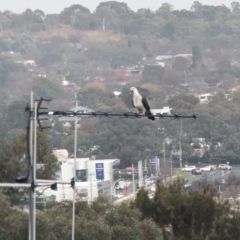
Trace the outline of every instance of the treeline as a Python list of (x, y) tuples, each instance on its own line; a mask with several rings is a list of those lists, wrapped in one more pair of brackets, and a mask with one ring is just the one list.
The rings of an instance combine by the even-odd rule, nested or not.
[[(137, 239), (144, 240), (173, 240), (177, 239), (210, 240), (238, 240), (240, 235), (239, 218), (239, 213), (230, 210), (228, 203), (222, 204), (217, 203), (218, 196), (214, 197), (213, 189), (211, 185), (207, 185), (203, 190), (193, 191), (187, 193), (183, 190), (181, 181), (179, 179), (173, 184), (168, 189), (157, 183), (155, 195), (153, 199), (149, 199), (147, 190), (141, 189), (138, 193), (135, 200), (131, 202), (124, 202), (118, 205), (111, 204), (103, 198), (96, 200), (90, 205), (85, 202), (77, 202), (75, 213), (75, 239), (100, 239), (109, 240), (126, 239), (133, 240)], [(37, 204), (36, 223), (36, 233), (37, 239), (51, 240), (53, 239), (64, 240), (71, 237), (72, 229), (72, 202), (60, 202), (62, 203), (48, 204), (41, 208)], [(1, 195), (0, 202), (2, 209), (0, 213), (0, 239), (23, 240), (27, 239), (28, 233), (28, 214), (19, 210), (14, 210), (9, 204), (6, 196)]]
[[(135, 35), (154, 36), (158, 38), (166, 38), (172, 40), (176, 38), (182, 38), (192, 40), (192, 37), (202, 36), (201, 39), (205, 37), (212, 37), (211, 45), (216, 41), (223, 43), (231, 41), (230, 36), (237, 36), (239, 30), (238, 28), (240, 8), (239, 2), (232, 2), (231, 9), (225, 6), (216, 6), (202, 5), (200, 1), (195, 1), (192, 5), (190, 10), (174, 10), (174, 6), (167, 3), (162, 4), (156, 12), (149, 9), (140, 9), (136, 12), (130, 9), (126, 3), (122, 3), (115, 1), (108, 1), (99, 4), (94, 13), (92, 13), (84, 6), (76, 4), (66, 8), (59, 14), (46, 14), (41, 10), (38, 9), (34, 11), (28, 9), (21, 14), (15, 14), (8, 11), (2, 12), (0, 21), (2, 28), (8, 28), (29, 30), (35, 32), (53, 28), (59, 24), (64, 24), (69, 25), (78, 30), (92, 30), (103, 29), (112, 30), (119, 33), (129, 35)], [(199, 25), (201, 20), (203, 20), (203, 24)]]

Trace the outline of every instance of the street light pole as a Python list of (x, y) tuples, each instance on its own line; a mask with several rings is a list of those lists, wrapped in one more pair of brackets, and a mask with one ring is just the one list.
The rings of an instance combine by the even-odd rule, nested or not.
[(182, 143), (181, 145), (182, 137), (182, 120), (179, 122), (181, 122), (180, 137), (179, 145), (180, 153), (180, 159), (179, 157), (180, 163), (180, 169), (182, 169)]
[[(75, 182), (76, 180), (76, 160), (77, 144), (77, 114), (75, 118), (75, 122), (74, 139), (74, 161), (73, 176)], [(73, 188), (73, 204), (72, 221), (72, 240), (74, 240), (75, 234), (75, 194), (76, 196), (75, 191), (75, 185)], [(75, 90), (75, 94), (76, 106), (75, 112), (77, 112), (78, 104), (77, 96), (77, 92)]]
[(132, 164), (132, 179), (133, 191), (134, 197), (135, 195), (135, 189), (134, 176), (134, 164)]
[(163, 145), (163, 153), (164, 167), (164, 174), (165, 172), (165, 140), (164, 138)]
[(170, 181), (172, 185), (172, 152), (171, 150), (170, 162), (171, 160), (170, 173)]

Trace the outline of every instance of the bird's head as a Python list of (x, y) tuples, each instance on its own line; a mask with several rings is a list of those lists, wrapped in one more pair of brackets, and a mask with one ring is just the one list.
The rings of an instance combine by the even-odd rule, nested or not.
[(138, 92), (136, 88), (135, 87), (131, 87), (129, 91), (134, 92), (132, 93)]

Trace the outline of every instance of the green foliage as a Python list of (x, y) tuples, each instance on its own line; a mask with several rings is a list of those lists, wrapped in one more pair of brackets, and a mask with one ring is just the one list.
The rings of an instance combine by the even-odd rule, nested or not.
[(78, 93), (78, 99), (81, 105), (82, 106), (86, 106), (93, 109), (98, 109), (105, 106), (114, 106), (115, 104), (115, 98), (113, 94), (109, 92), (104, 91), (98, 88), (89, 88), (88, 90), (82, 91)]
[(197, 66), (202, 63), (202, 54), (200, 46), (196, 45), (193, 45), (192, 48), (192, 54), (193, 58), (192, 56), (193, 67)]
[(240, 228), (235, 225), (237, 221), (238, 217), (227, 217), (229, 213), (229, 210), (223, 206), (219, 205), (213, 200), (211, 186), (206, 187), (203, 192), (191, 192), (188, 194), (184, 193), (181, 183), (177, 181), (168, 189), (162, 186), (158, 183), (156, 187), (156, 191), (155, 196), (152, 200), (148, 199), (147, 190), (141, 189), (138, 193), (135, 202), (135, 206), (141, 211), (144, 219), (152, 217), (156, 223), (163, 228), (167, 226), (171, 225), (173, 233), (173, 237), (168, 239), (217, 239), (216, 236), (220, 239), (224, 236), (234, 239), (239, 233)]
[[(76, 202), (75, 232), (75, 236), (80, 239), (96, 239), (100, 240), (123, 239), (158, 240), (163, 240), (162, 231), (152, 220), (148, 219), (141, 221), (140, 217), (141, 215), (137, 209), (132, 209), (130, 205), (125, 203), (118, 205), (113, 205), (100, 199), (87, 206), (84, 202)], [(36, 215), (36, 233), (37, 239), (44, 240), (56, 239), (60, 240), (64, 240), (71, 237), (72, 229), (71, 220), (70, 222), (72, 211), (72, 203), (68, 202), (55, 203), (57, 204), (53, 208), (43, 211), (38, 211)], [(8, 200), (5, 196), (1, 195), (0, 202), (0, 206), (2, 207), (0, 223), (0, 238), (18, 240), (27, 239), (28, 233), (28, 217), (26, 213), (17, 210), (13, 210), (7, 202)]]
[(148, 82), (154, 81), (160, 83), (163, 76), (164, 76), (165, 70), (163, 67), (159, 66), (146, 66), (143, 72), (143, 80), (146, 81), (150, 81)]
[(122, 3), (115, 1), (108, 1), (104, 2), (101, 2), (97, 8), (96, 10), (97, 12), (100, 8), (105, 7), (107, 7), (115, 11), (119, 14), (127, 13), (131, 11), (129, 7), (128, 7), (126, 3), (120, 2)]
[(172, 97), (168, 102), (168, 103), (171, 108), (178, 109), (193, 109), (199, 103), (199, 99), (192, 95), (187, 95), (182, 94)]
[(44, 165), (42, 168), (41, 167), (37, 173), (37, 178), (40, 179), (56, 179), (56, 173), (59, 169), (59, 166), (58, 161), (56, 157), (53, 153), (52, 145), (50, 143), (49, 138), (46, 132), (40, 131), (38, 131), (37, 134), (37, 163), (41, 164), (45, 164)]
[(6, 141), (3, 137), (3, 135), (0, 135), (0, 182), (15, 182), (16, 177), (17, 177), (19, 172), (23, 166), (22, 159), (26, 149), (25, 142), (25, 133), (21, 133), (20, 135), (15, 135), (15, 139), (14, 137), (12, 141)]
[(15, 63), (14, 63), (12, 59), (8, 57), (1, 56), (0, 59), (0, 85), (3, 86), (7, 86), (5, 85), (10, 84), (9, 81), (10, 73), (15, 72), (16, 72), (21, 68)]
[(63, 95), (63, 91), (57, 83), (51, 80), (44, 78), (36, 78), (33, 82), (33, 90), (37, 96), (42, 97), (46, 99), (49, 99), (58, 98), (58, 96), (62, 96)]

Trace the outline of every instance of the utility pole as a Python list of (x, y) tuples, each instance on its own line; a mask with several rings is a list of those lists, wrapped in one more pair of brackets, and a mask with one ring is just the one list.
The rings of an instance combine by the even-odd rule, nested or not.
[(110, 176), (110, 200), (112, 203), (113, 199), (113, 195), (112, 197), (113, 193), (113, 185), (112, 180), (113, 182), (112, 173), (112, 165), (111, 163)]
[(103, 18), (103, 31), (105, 31), (105, 18)]
[(170, 170), (170, 182), (172, 185), (172, 150), (171, 152), (170, 159), (171, 163)]
[(164, 167), (164, 174), (165, 172), (165, 139), (163, 142), (163, 153)]
[(181, 125), (180, 133), (179, 148), (179, 156), (180, 154), (179, 158), (180, 164), (180, 169), (182, 169), (182, 146), (181, 142), (182, 138), (182, 120), (180, 121)]
[[(34, 111), (34, 149), (33, 166), (33, 182), (35, 185), (36, 181), (36, 174), (37, 156), (37, 107), (38, 103), (35, 100)], [(33, 236), (33, 240), (37, 239), (36, 238), (36, 193), (34, 189), (33, 192), (33, 201), (32, 218)]]
[[(30, 140), (29, 138), (30, 144), (30, 150), (29, 148), (31, 163), (28, 167), (29, 167), (28, 172), (29, 176), (28, 177), (28, 183), (32, 184), (32, 167), (30, 166), (33, 166), (33, 145), (32, 147), (33, 141), (33, 117), (32, 115), (34, 106), (33, 103), (33, 91), (31, 91), (30, 104), (30, 115), (31, 113), (30, 120), (30, 130), (29, 128), (30, 134)], [(32, 221), (33, 210), (32, 205), (33, 207), (33, 193), (31, 188), (29, 188), (29, 233), (28, 240), (33, 239), (33, 219)]]
[[(75, 117), (75, 123), (74, 140), (74, 159), (73, 176), (75, 182), (76, 180), (76, 160), (77, 144), (77, 114)], [(75, 194), (76, 196), (75, 191), (75, 185), (73, 188), (73, 204), (72, 221), (72, 240), (74, 240), (75, 234)], [(76, 107), (75, 112), (77, 112), (78, 106), (77, 92), (75, 88), (75, 93)]]
[(134, 175), (134, 164), (132, 164), (132, 181), (133, 189), (134, 199), (135, 197), (135, 188)]

